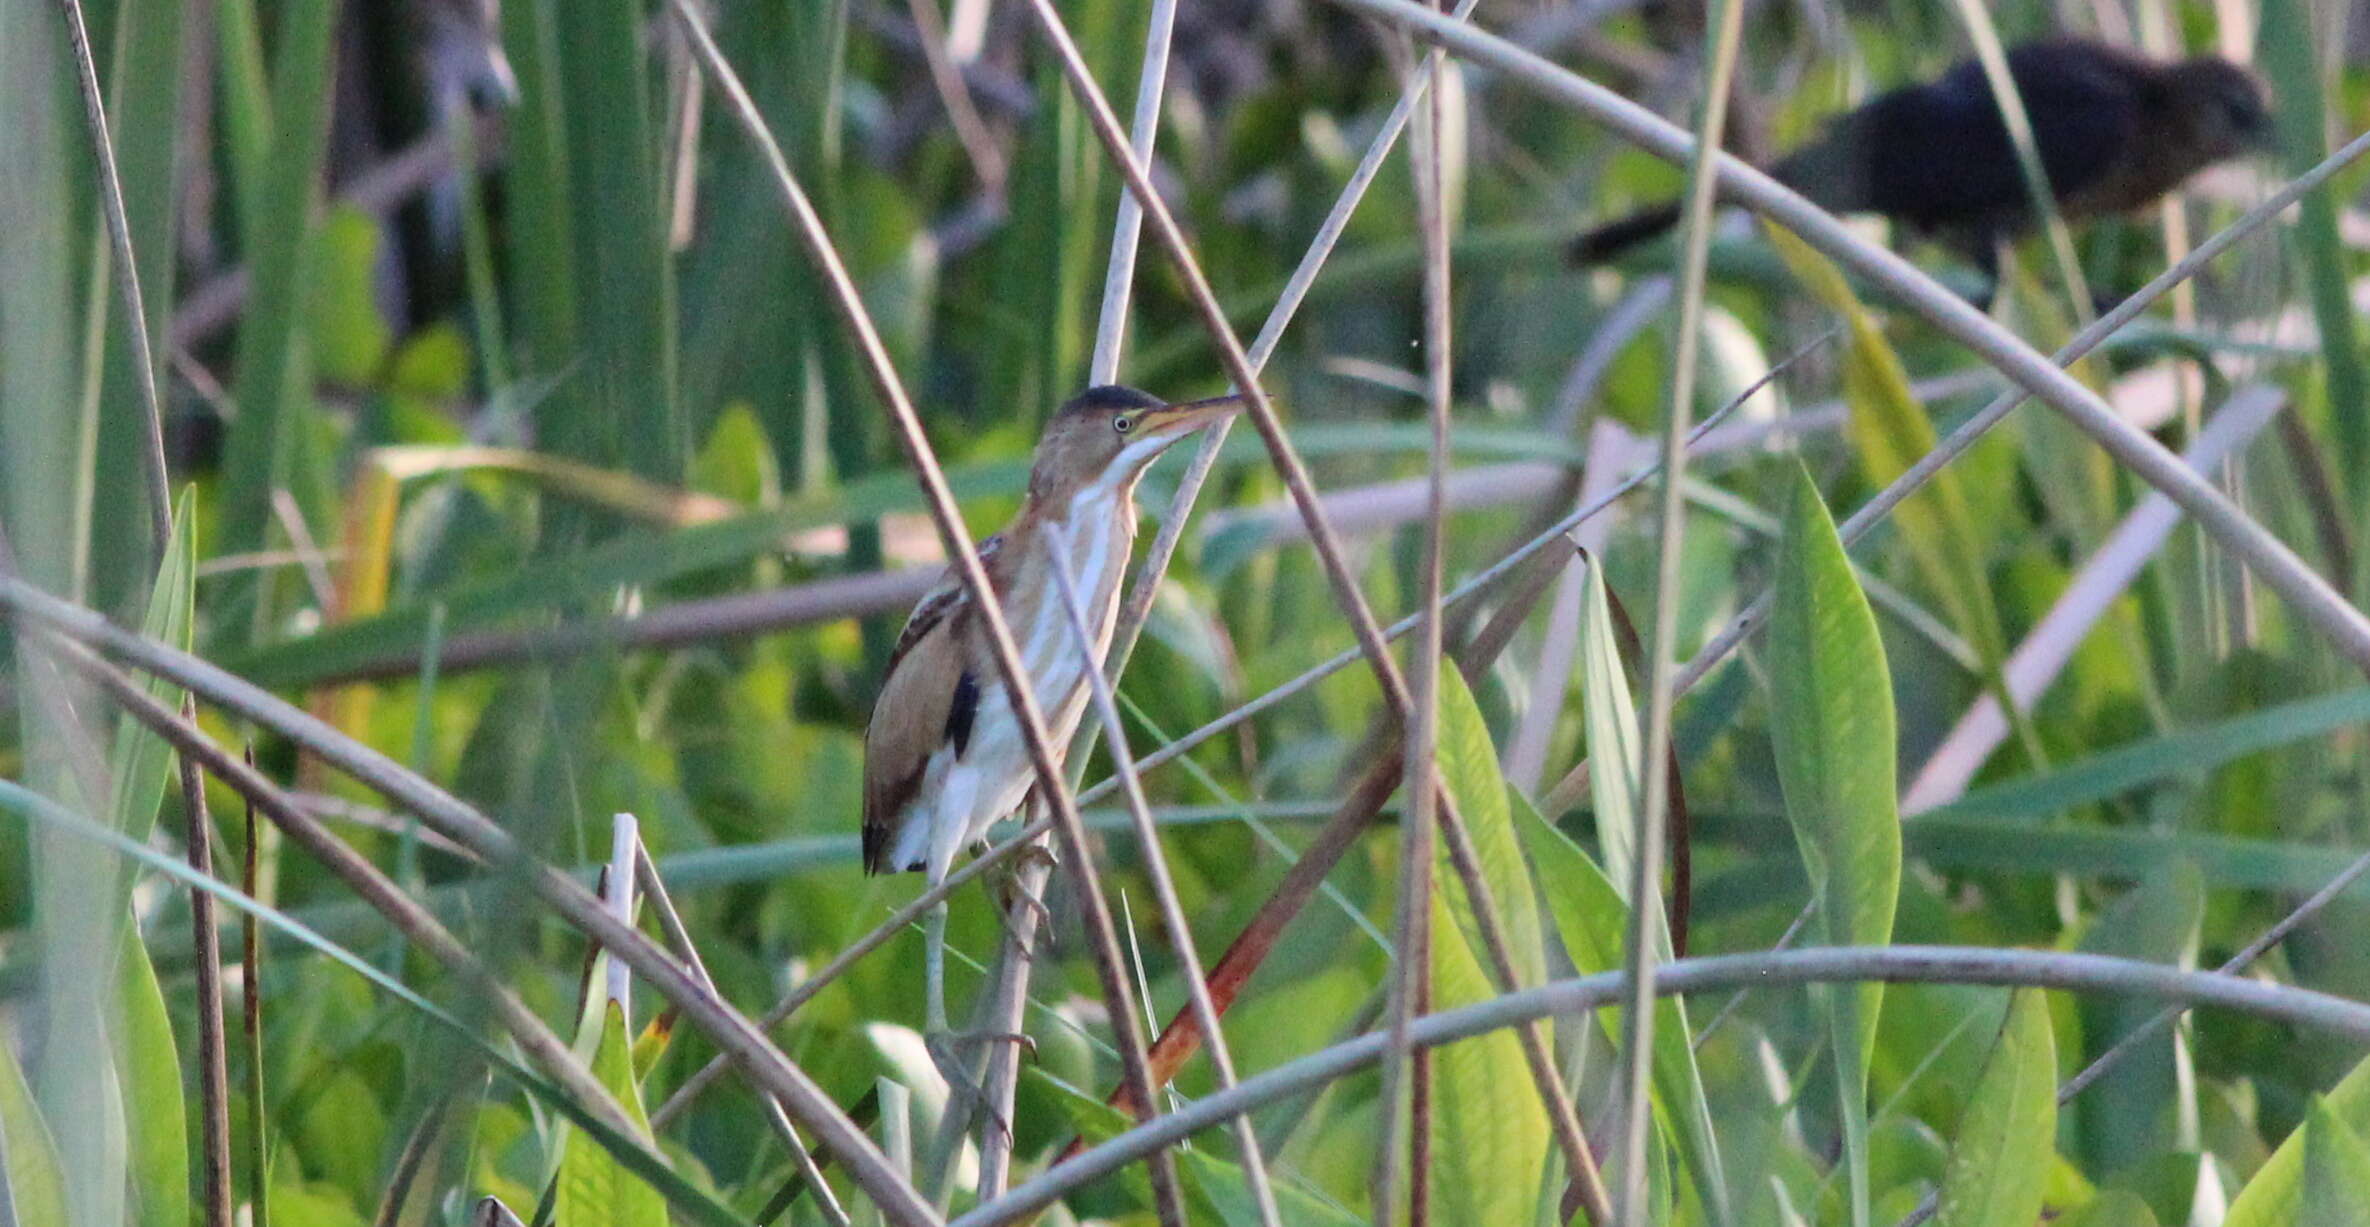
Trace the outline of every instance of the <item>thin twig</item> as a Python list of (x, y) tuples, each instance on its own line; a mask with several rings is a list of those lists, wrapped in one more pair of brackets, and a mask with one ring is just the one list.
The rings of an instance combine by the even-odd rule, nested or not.
[[(645, 843), (634, 840), (634, 876), (651, 905), (669, 944), (705, 992), (721, 1001), (720, 994), (676, 908)], [(815, 1196), (826, 1219), (836, 1227), (847, 1227), (851, 1219), (821, 1173), (812, 1155), (780, 1104), (771, 1095), (759, 1095), (762, 1110)]]
[[(442, 788), (276, 696), (201, 659), (114, 625), (92, 611), (55, 598), (14, 576), (0, 574), (0, 602), (20, 625), (30, 623), (91, 646), (284, 736), (301, 751), (318, 757), (522, 881), (559, 915), (628, 964), (747, 1069), (765, 1091), (780, 1096), (792, 1115), (831, 1150), (892, 1222), (902, 1227), (936, 1222), (936, 1215), (813, 1080), (769, 1043), (744, 1015), (703, 995), (676, 961), (639, 931), (618, 924), (580, 883), (527, 853), (511, 833)], [(194, 752), (220, 753), (200, 739)], [(262, 797), (257, 798), (267, 816), (277, 817)], [(395, 904), (417, 907), (397, 892)], [(208, 771), (226, 775), (208, 758)]]
[(496, 1016), (521, 1047), (561, 1085), (613, 1127), (631, 1132), (633, 1128), (621, 1107), (554, 1033), (427, 911), (254, 768), (211, 741), (203, 732), (152, 697), (125, 673), (77, 642), (55, 642), (52, 647), (66, 662), (97, 683), (123, 711), (175, 746), (185, 764), (203, 768), (234, 790), (389, 921), (407, 939), (487, 996)]
[[(1729, 197), (1799, 235), (1804, 241), (1890, 295), (1979, 356), (2091, 438), (2136, 476), (2179, 503), (2206, 533), (2285, 599), (2291, 609), (2348, 661), (2370, 672), (2370, 620), (2280, 541), (2154, 439), (2120, 417), (2095, 391), (1893, 252), (1854, 234), (1833, 216), (1739, 159), (1721, 154), (1716, 162), (1721, 186)], [(1335, 0), (1490, 65), (1557, 101), (1596, 118), (1650, 153), (1676, 162), (1691, 155), (1694, 143), (1687, 134), (1618, 95), (1485, 32), (1452, 22), (1407, 0)]]
[(1681, 595), (1681, 554), (1686, 514), (1683, 492), (1688, 433), (1697, 372), (1715, 189), (1713, 166), (1723, 144), (1744, 0), (1715, 0), (1708, 36), (1709, 59), (1681, 223), (1681, 253), (1677, 270), (1678, 310), (1673, 325), (1658, 504), (1657, 563), (1653, 618), (1640, 664), (1645, 677), (1647, 706), (1638, 770), (1643, 792), (1634, 830), (1625, 957), (1629, 977), (1623, 1017), (1615, 1221), (1627, 1227), (1644, 1227), (1647, 1214), (1647, 1140), (1651, 1122), (1655, 973), (1668, 929), (1661, 905), (1666, 816), (1672, 805), (1671, 773), (1663, 769), (1671, 744), (1674, 655)]
[[(173, 547), (172, 499), (163, 443), (163, 414), (155, 358), (119, 168), (80, 0), (57, 0), (67, 30), (99, 178), (102, 211), (112, 251), (115, 278), (143, 421), (141, 454), (156, 576)], [(227, 1042), (219, 942), (212, 897), (192, 891), (190, 903), (195, 966), (201, 1128), (206, 1220), (210, 1227), (230, 1227), (234, 1201), (228, 1099)], [(177, 772), (183, 800), (187, 857), (194, 872), (212, 877), (212, 829), (197, 768), (182, 755)], [(194, 710), (186, 694), (182, 701), (182, 718), (192, 719)]]
[(1370, 1203), (1376, 1227), (1391, 1227), (1398, 1217), (1397, 1177), (1401, 1155), (1396, 1139), (1402, 1091), (1409, 1102), (1410, 1170), (1407, 1221), (1417, 1227), (1429, 1221), (1430, 1067), (1410, 1047), (1407, 1030), (1431, 977), (1433, 946), (1432, 920), (1437, 809), (1438, 679), (1442, 648), (1443, 535), (1446, 523), (1446, 474), (1452, 373), (1451, 266), (1441, 147), (1447, 115), (1438, 81), (1446, 60), (1436, 49), (1416, 58), (1430, 79), (1409, 145), (1418, 231), (1423, 250), (1425, 392), (1431, 439), (1425, 482), (1426, 506), (1423, 561), (1419, 581), (1420, 621), (1413, 653), (1415, 708), (1407, 729), (1403, 759), (1408, 815), (1401, 825), (1393, 961), (1384, 1017), (1390, 1041), (1383, 1063)]
[[(1199, 953), (1159, 840), (1158, 831), (1125, 737), (1124, 725), (1112, 687), (1095, 660), (1094, 637), (1084, 605), (1067, 562), (1068, 550), (1055, 550), (1051, 568), (1089, 684), (1090, 695), (1104, 729), (1104, 742), (1135, 830), (1164, 927), (1182, 967), (1189, 1003), (1206, 1035), (1217, 1085), (1222, 1091), (1237, 1084), (1235, 1066), (1220, 1029)], [(1248, 1116), (1235, 1121), (1244, 1175), (1262, 1225), (1279, 1227), (1280, 1217), (1259, 1142)]]
[[(1089, 385), (1117, 383), (1126, 335), (1142, 220), (1141, 208), (1127, 193), (1121, 193), (1115, 214), (1094, 346), (1089, 359)], [(1176, 6), (1173, 0), (1156, 0), (1148, 15), (1131, 139), (1140, 156), (1149, 159), (1156, 144), (1161, 101), (1165, 92)], [(1036, 907), (1007, 928), (995, 990), (987, 1004), (984, 1029), (992, 1033), (1020, 1031), (1035, 948)], [(983, 1200), (1001, 1192), (1008, 1183), (1012, 1139), (1003, 1129), (990, 1129), (981, 1135), (979, 1195)], [(1020, 1053), (1006, 1045), (991, 1052), (986, 1063), (986, 1082), (990, 1107), (1008, 1117), (1016, 1097)], [(1087, 722), (1075, 733), (1070, 759), (1072, 790), (1081, 782), (1101, 732), (1100, 722)], [(1050, 870), (1040, 859), (1023, 863), (1013, 887), (1021, 900), (1041, 900)], [(1124, 671), (1127, 651), (1107, 652), (1101, 671), (1113, 686)], [(1133, 633), (1122, 613), (1117, 638), (1125, 644)]]
[[(1277, 471), (1302, 513), (1338, 604), (1345, 613), (1394, 714), (1403, 724), (1412, 716), (1413, 699), (1322, 508), (1305, 465), (1294, 448), (1179, 225), (1154, 190), (1145, 169), (1128, 146), (1113, 111), (1050, 0), (1031, 0), (1030, 8), (1111, 162), (1120, 167), (1128, 189), (1142, 206), (1156, 238), (1181, 280), (1204, 326), (1219, 349), (1227, 373), (1241, 395)], [(1593, 1180), (1594, 1161), (1552, 1061), (1544, 1057), (1544, 1041), (1536, 1027), (1521, 1032), (1534, 1081), (1570, 1170)], [(1486, 881), (1468, 874), (1467, 891), (1478, 930), (1492, 949), (1503, 947), (1503, 927), (1491, 906)], [(1453, 798), (1442, 794), (1438, 800), (1444, 829), (1462, 824)], [(1134, 1092), (1139, 1110), (1148, 1110), (1152, 1098), (1147, 1087)], [(1508, 988), (1514, 987), (1511, 966), (1492, 960)]]
[(991, 201), (1003, 201), (1008, 174), (1004, 156), (986, 125), (948, 49), (946, 27), (937, 0), (907, 0), (927, 71), (947, 113), (950, 126), (973, 166), (984, 193)]
[[(2145, 961), (2082, 953), (1967, 947), (1835, 947), (1698, 957), (1668, 963), (1657, 978), (1658, 997), (1747, 987), (1868, 982), (2014, 986), (2159, 997), (2191, 1006), (2207, 1005), (2319, 1030), (2357, 1043), (2370, 1042), (2370, 1006), (2322, 992), (2219, 973), (2188, 971)], [(1064, 1160), (994, 1202), (985, 1203), (951, 1221), (948, 1227), (987, 1227), (1014, 1222), (1157, 1148), (1169, 1146), (1230, 1118), (1319, 1086), (1378, 1061), (1388, 1037), (1373, 1031), (1246, 1079), (1232, 1091), (1212, 1094)], [(1577, 1016), (1623, 999), (1627, 975), (1609, 972), (1528, 989), (1418, 1019), (1413, 1028), (1416, 1042), (1436, 1047), (1545, 1018)]]
[[(1333, 252), (1356, 210), (1408, 123), (1421, 92), (1429, 86), (1433, 65), (1427, 58), (1404, 89), (1342, 189), (1286, 283), (1247, 353), (1253, 373), (1263, 370)], [(1229, 418), (1206, 430), (1147, 551), (1119, 619), (1110, 656), (1116, 671), (1130, 656), (1182, 535), (1188, 516), (1212, 470), (1233, 422)], [(1461, 0), (1454, 14), (1460, 21), (1469, 15), (1479, 0)]]
[[(862, 299), (814, 209), (749, 95), (688, 0), (674, 0), (674, 12), (691, 36), (693, 45), (736, 117), (767, 162), (808, 255), (821, 269), (835, 307), (853, 336), (867, 374), (892, 419), (956, 573), (971, 598), (1035, 770), (1040, 801), (1051, 809), (1071, 871), (1077, 876), (1088, 936), (1126, 1073), (1147, 1106), (1151, 1101), (1140, 1033), (1114, 927), (1073, 796), (1062, 778), (1060, 750), (1052, 741), (998, 596), (988, 579), (924, 431)], [(1173, 1221), (1183, 1220), (1173, 1163), (1165, 1153), (1155, 1153), (1150, 1166), (1156, 1201)]]
[[(2370, 132), (2365, 132), (2247, 212), (2080, 332), (2050, 358), (2062, 366), (2086, 356), (2173, 288), (2191, 278), (2213, 260), (2370, 151)], [(1853, 545), (1894, 509), (1975, 444), (2031, 394), (2021, 387), (2008, 390), (1985, 406), (1846, 519), (1837, 529), (1843, 544)], [(1730, 655), (1764, 623), (1771, 599), (1767, 589), (1689, 661), (1676, 680), (1677, 691), (1684, 694)], [(1587, 764), (1583, 761), (1553, 789), (1543, 807), (1551, 814), (1569, 806), (1585, 786)]]
[[(262, 1014), (263, 974), (263, 950), (260, 918), (251, 912), (242, 915), (242, 1020), (245, 1043), (245, 1091), (250, 1105), (247, 1134), (249, 1194), (252, 1227), (269, 1227), (268, 1154)], [(245, 798), (245, 825), (240, 888), (251, 897), (257, 897), (259, 829), (254, 801)], [(251, 744), (243, 749), (242, 760), (251, 770), (255, 762)]]

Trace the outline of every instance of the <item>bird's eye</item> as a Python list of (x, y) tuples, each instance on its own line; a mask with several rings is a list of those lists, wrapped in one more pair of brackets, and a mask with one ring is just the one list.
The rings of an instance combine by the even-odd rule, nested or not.
[(1132, 415), (1118, 415), (1113, 418), (1113, 429), (1118, 433), (1124, 435), (1130, 433), (1134, 428), (1137, 422)]

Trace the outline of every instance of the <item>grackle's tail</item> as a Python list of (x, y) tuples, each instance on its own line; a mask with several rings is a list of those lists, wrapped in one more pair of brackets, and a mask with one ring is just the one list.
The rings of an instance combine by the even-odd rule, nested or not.
[(1587, 267), (1607, 262), (1634, 246), (1659, 236), (1674, 227), (1679, 217), (1679, 206), (1675, 201), (1649, 208), (1585, 232), (1572, 241), (1567, 250), (1567, 261), (1574, 266)]

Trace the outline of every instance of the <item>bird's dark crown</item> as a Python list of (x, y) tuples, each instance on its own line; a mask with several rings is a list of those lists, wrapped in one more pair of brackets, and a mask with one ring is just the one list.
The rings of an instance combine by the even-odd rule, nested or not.
[(2178, 104), (2190, 113), (2194, 125), (2228, 145), (2256, 148), (2269, 143), (2275, 133), (2263, 80), (2246, 68), (2217, 56), (2199, 56), (2171, 66), (2165, 77)]
[(1111, 384), (1091, 387), (1065, 403), (1056, 416), (1108, 415), (1130, 410), (1162, 407), (1167, 403), (1147, 393), (1122, 385)]

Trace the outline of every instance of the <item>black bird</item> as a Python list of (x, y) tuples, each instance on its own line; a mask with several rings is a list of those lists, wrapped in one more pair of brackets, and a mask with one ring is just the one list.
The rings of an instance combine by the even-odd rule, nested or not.
[[(2037, 148), (2059, 210), (2068, 220), (2126, 212), (2155, 200), (2210, 165), (2270, 147), (2273, 131), (2262, 83), (2244, 68), (2212, 55), (2161, 64), (2093, 41), (2055, 40), (2024, 44), (2008, 52), (2009, 68), (2030, 120)], [(1888, 91), (1834, 120), (1820, 139), (1777, 162), (1771, 176), (1833, 213), (1879, 213), (1958, 250), (1996, 279), (1998, 244), (2034, 227), (2031, 198), (1990, 84), (1980, 64), (1972, 59), (1956, 64), (1936, 81)], [(1572, 264), (1596, 265), (1673, 227), (1679, 214), (1676, 203), (1665, 203), (1585, 232), (1568, 249)]]

